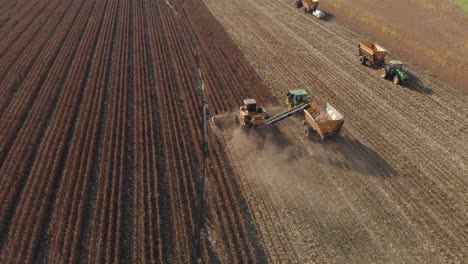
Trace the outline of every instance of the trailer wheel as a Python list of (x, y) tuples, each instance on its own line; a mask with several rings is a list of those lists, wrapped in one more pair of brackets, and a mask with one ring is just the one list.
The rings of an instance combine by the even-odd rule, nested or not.
[(400, 79), (396, 74), (393, 78), (393, 82), (395, 85), (399, 85), (400, 83)]
[(366, 58), (364, 56), (360, 56), (359, 59), (360, 63), (364, 65), (366, 62)]
[(304, 7), (304, 13), (307, 13), (308, 11), (306, 7)]

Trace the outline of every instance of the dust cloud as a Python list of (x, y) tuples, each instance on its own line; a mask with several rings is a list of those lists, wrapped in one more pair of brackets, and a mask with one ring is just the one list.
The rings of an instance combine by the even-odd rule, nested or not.
[(315, 189), (313, 185), (317, 184), (315, 174), (318, 170), (309, 170), (316, 161), (308, 160), (310, 153), (305, 154), (303, 150), (284, 137), (280, 132), (275, 129), (254, 130), (244, 131), (238, 128), (234, 128), (230, 134), (230, 141), (233, 151), (242, 165), (243, 174), (249, 182), (256, 184), (258, 188), (270, 194), (273, 198), (295, 200), (304, 198), (310, 195), (316, 197), (307, 197), (317, 202), (320, 200), (319, 193), (310, 192)]

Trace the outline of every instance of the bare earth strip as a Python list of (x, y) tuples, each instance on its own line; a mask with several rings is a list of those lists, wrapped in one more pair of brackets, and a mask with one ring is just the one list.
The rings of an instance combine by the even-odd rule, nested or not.
[[(411, 65), (406, 65), (412, 79), (408, 87), (395, 87), (391, 82), (380, 79), (376, 71), (360, 66), (357, 59), (357, 44), (363, 37), (332, 21), (320, 21), (294, 8), (289, 1), (260, 2), (251, 0), (227, 1), (204, 0), (210, 9), (244, 53), (247, 59), (277, 98), (283, 98), (289, 89), (304, 87), (312, 94), (328, 101), (342, 112), (346, 119), (345, 129), (339, 138), (324, 144), (308, 139), (300, 133), (301, 120), (297, 119), (288, 120), (280, 125), (280, 131), (276, 132), (257, 149), (249, 149), (261, 137), (253, 139), (233, 132), (222, 133), (233, 162), (246, 190), (250, 207), (256, 217), (255, 223), (271, 261), (277, 262), (286, 256), (290, 261), (347, 262), (393, 261), (398, 262), (461, 261), (468, 256), (467, 204), (468, 200), (467, 185), (468, 121), (467, 96)], [(390, 54), (391, 59), (401, 59), (394, 54)], [(278, 137), (288, 144), (278, 144)]]

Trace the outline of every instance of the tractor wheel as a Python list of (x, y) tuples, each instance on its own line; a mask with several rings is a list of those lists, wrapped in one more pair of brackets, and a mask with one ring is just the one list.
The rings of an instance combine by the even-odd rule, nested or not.
[(400, 79), (396, 74), (393, 78), (393, 82), (395, 85), (399, 85), (400, 83)]
[(360, 56), (359, 59), (360, 63), (364, 65), (366, 62), (366, 58), (364, 56)]
[(303, 7), (302, 0), (296, 0), (296, 8), (300, 8)]
[(385, 68), (381, 68), (383, 69), (380, 69), (380, 76), (385, 79), (386, 77), (387, 79), (387, 74), (388, 74), (386, 69)]

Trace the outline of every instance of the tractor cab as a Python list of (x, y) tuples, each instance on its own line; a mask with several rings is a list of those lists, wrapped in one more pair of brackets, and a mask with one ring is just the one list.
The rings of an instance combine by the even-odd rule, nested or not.
[(287, 96), (286, 102), (287, 104), (289, 109), (290, 109), (298, 105), (309, 102), (308, 93), (305, 89), (298, 89), (287, 92)]
[(408, 75), (406, 73), (403, 69), (403, 64), (401, 61), (395, 60), (391, 60), (385, 67), (380, 70), (380, 74), (382, 78), (386, 79), (390, 79), (394, 82), (393, 83), (397, 85), (405, 83), (408, 79)]
[(248, 113), (255, 113), (262, 110), (260, 107), (257, 107), (257, 104), (255, 99), (244, 99), (244, 101), (245, 109), (246, 109)]
[(391, 68), (394, 70), (402, 70), (403, 63), (400, 61), (395, 60), (391, 60), (389, 63)]

